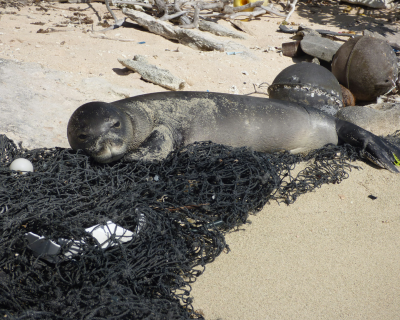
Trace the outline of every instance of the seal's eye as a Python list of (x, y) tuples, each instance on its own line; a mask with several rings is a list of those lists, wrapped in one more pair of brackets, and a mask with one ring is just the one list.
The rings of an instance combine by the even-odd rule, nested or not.
[(85, 140), (87, 137), (87, 135), (83, 134), (81, 134), (77, 137), (81, 140)]
[(114, 128), (119, 128), (121, 125), (119, 121), (118, 121), (111, 127)]

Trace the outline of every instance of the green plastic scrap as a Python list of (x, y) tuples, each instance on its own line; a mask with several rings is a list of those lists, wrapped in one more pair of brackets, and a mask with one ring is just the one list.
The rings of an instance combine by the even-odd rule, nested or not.
[(400, 160), (393, 152), (393, 155), (395, 159), (396, 160), (392, 163), (396, 166), (400, 166)]

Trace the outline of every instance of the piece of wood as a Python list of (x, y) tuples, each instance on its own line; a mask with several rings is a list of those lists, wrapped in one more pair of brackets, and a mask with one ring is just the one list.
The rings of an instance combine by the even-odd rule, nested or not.
[[(230, 15), (229, 18), (230, 19), (238, 19), (238, 17), (246, 17), (251, 18), (261, 15), (265, 14), (268, 11), (261, 9), (259, 10), (255, 10), (251, 12), (238, 12)], [(242, 19), (244, 18), (240, 18)]]
[(214, 34), (219, 36), (223, 36), (235, 38), (240, 39), (246, 39), (246, 36), (243, 34), (225, 27), (216, 23), (204, 20), (200, 20), (202, 21), (199, 21), (199, 29), (202, 31), (206, 31)]
[(239, 20), (231, 20), (230, 23), (244, 32), (252, 36), (255, 36), (255, 34), (250, 30), (246, 24)]
[(97, 34), (99, 35), (94, 34), (90, 34), (90, 37), (94, 38), (110, 40), (118, 41), (123, 42), (134, 42), (138, 40), (130, 39), (123, 39), (108, 37), (103, 34)]
[(223, 52), (224, 51), (248, 51), (246, 47), (232, 41), (224, 41), (215, 39), (210, 35), (194, 29), (184, 29), (179, 27), (175, 27), (168, 22), (162, 21), (144, 13), (130, 9), (124, 8), (122, 12), (128, 17), (151, 32), (162, 36), (168, 39), (176, 40), (183, 44), (195, 49), (207, 51), (212, 51), (214, 50)]
[(144, 80), (148, 81), (166, 88), (175, 91), (184, 89), (185, 85), (185, 81), (173, 75), (169, 70), (158, 68), (157, 66), (149, 64), (145, 58), (140, 55), (136, 55), (133, 60), (129, 59), (117, 59), (121, 64), (131, 70), (136, 72), (140, 74)]

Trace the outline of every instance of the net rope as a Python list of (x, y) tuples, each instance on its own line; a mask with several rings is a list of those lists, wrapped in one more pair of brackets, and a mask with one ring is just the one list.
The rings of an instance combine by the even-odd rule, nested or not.
[[(330, 145), (306, 155), (293, 155), (288, 153), (266, 154), (251, 151), (245, 148), (233, 148), (208, 142), (196, 143), (172, 152), (163, 162), (119, 162), (112, 164), (97, 164), (80, 151), (60, 148), (28, 150), (18, 146), (4, 135), (0, 135), (0, 316), (9, 319), (204, 319), (192, 308), (191, 285), (204, 271), (206, 264), (213, 262), (223, 250), (230, 250), (223, 235), (246, 222), (249, 214), (259, 211), (270, 200), (291, 204), (302, 194), (314, 190), (327, 183), (340, 183), (355, 166), (350, 162), (359, 158), (357, 150), (348, 145), (340, 146)], [(122, 242), (113, 234), (105, 248), (94, 236), (84, 229), (97, 225), (107, 225), (108, 220), (133, 233), (129, 241)], [(61, 251), (52, 259), (31, 249), (26, 235), (30, 232), (61, 245)], [(35, 172), (22, 175), (9, 170), (9, 164), (16, 158), (26, 158), (34, 164)], [(294, 175), (294, 168), (301, 162), (306, 163), (305, 168)], [(116, 231), (108, 226), (110, 234)]]

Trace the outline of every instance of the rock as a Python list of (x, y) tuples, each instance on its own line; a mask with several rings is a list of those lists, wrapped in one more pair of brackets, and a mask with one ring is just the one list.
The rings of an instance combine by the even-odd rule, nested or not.
[(374, 37), (379, 39), (384, 40), (386, 41), (387, 39), (382, 35), (377, 32), (371, 31), (366, 29), (364, 30), (363, 31), (363, 35), (366, 36)]
[(297, 36), (306, 37), (306, 36), (310, 36), (321, 37), (320, 33), (317, 31), (309, 28), (305, 28), (301, 26), (299, 26), (298, 31), (296, 33)]
[(301, 40), (300, 45), (303, 52), (317, 58), (328, 62), (332, 61), (334, 55), (341, 46), (342, 45), (338, 43), (329, 39), (316, 36), (307, 35)]
[(351, 106), (341, 109), (336, 116), (337, 118), (351, 122), (377, 135), (384, 136), (391, 134), (400, 129), (400, 103), (389, 103), (382, 103), (365, 106)]
[(319, 59), (315, 57), (313, 57), (313, 60), (312, 58), (311, 63), (313, 63), (319, 65), (321, 64)]
[(44, 147), (69, 147), (66, 131), (68, 121), (74, 110), (84, 103), (96, 100), (109, 102), (143, 93), (139, 90), (126, 88), (111, 84), (103, 78), (94, 78), (82, 79), (77, 75), (66, 72), (50, 70), (43, 67), (37, 63), (20, 63), (12, 60), (0, 59), (0, 134), (5, 134), (16, 142), (23, 141), (23, 147), (30, 149)]
[(86, 78), (82, 80), (80, 85), (81, 91), (88, 95), (92, 95), (94, 97), (99, 96), (99, 92), (107, 93), (107, 101), (111, 95), (118, 99), (122, 99), (142, 94), (143, 92), (137, 89), (131, 88), (122, 87), (111, 83), (105, 79), (100, 77), (94, 77), (90, 78)]

